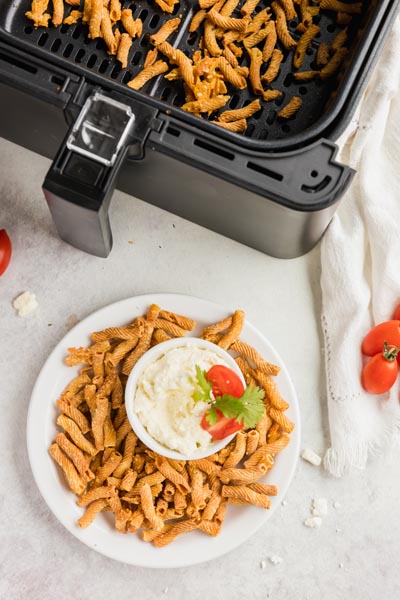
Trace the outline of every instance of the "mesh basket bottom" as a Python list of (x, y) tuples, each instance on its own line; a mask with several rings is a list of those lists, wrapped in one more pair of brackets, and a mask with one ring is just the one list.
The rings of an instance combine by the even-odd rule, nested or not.
[[(124, 70), (114, 57), (109, 56), (103, 40), (88, 40), (87, 27), (79, 23), (75, 25), (34, 29), (24, 14), (30, 5), (30, 1), (15, 3), (2, 3), (0, 10), (0, 27), (13, 36), (28, 42), (33, 51), (38, 48), (46, 51), (50, 58), (55, 55), (61, 58), (68, 64), (72, 63), (84, 72), (94, 72), (109, 81), (125, 84), (142, 69), (146, 54), (152, 47), (148, 38), (150, 34), (158, 30), (165, 21), (178, 14), (182, 19), (181, 28), (169, 38), (170, 43), (190, 56), (196, 51), (201, 32), (188, 33), (190, 20), (199, 7), (188, 0), (182, 0), (175, 6), (174, 15), (167, 15), (151, 0), (140, 0), (136, 3), (123, 1), (123, 7), (131, 9), (134, 17), (143, 20), (143, 35), (135, 40), (130, 51), (128, 67)], [(317, 80), (305, 83), (295, 82), (292, 73), (292, 54), (281, 47), (284, 57), (278, 76), (271, 86), (284, 92), (275, 101), (264, 104), (264, 109), (249, 119), (245, 135), (256, 140), (277, 140), (301, 133), (311, 127), (325, 111), (326, 104), (337, 86), (337, 79), (323, 81)], [(308, 50), (301, 71), (315, 68), (316, 53), (321, 42), (329, 44), (342, 28), (336, 25), (335, 13), (324, 11), (313, 20), (321, 29)], [(160, 75), (157, 80), (148, 82), (140, 92), (155, 97), (170, 105), (181, 106), (184, 102), (183, 87), (180, 81), (170, 82)], [(303, 104), (300, 111), (288, 121), (283, 122), (276, 118), (280, 107), (294, 95), (302, 97)], [(233, 88), (227, 90), (231, 98), (225, 109), (242, 108), (256, 97), (248, 88), (239, 92)], [(360, 20), (356, 18), (349, 31), (350, 43), (356, 36)], [(294, 31), (299, 21), (293, 20), (288, 24), (293, 38), (298, 39), (299, 35)], [(271, 4), (271, 0), (261, 0), (254, 12), (258, 12)], [(240, 60), (242, 66), (248, 66), (248, 60), (245, 52)], [(240, 17), (240, 7), (245, 1), (241, 0), (233, 16)]]

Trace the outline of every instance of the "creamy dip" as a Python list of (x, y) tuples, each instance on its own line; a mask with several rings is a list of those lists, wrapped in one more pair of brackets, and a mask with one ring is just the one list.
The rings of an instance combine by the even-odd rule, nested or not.
[(138, 380), (135, 396), (135, 410), (141, 422), (151, 436), (162, 445), (188, 456), (193, 455), (197, 450), (205, 448), (210, 445), (212, 438), (200, 425), (201, 419), (208, 406), (206, 402), (194, 402), (193, 396), (194, 392), (198, 388), (195, 365), (208, 372), (213, 365), (220, 364), (230, 367), (225, 361), (211, 350), (194, 346), (172, 348), (154, 362), (145, 368)]

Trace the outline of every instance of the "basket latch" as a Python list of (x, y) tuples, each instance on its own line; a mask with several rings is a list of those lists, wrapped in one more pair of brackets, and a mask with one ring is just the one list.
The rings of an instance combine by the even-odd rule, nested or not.
[(115, 163), (119, 152), (125, 145), (135, 119), (130, 106), (126, 105), (100, 93), (96, 93), (87, 99), (76, 122), (69, 135), (66, 144), (68, 149), (108, 167), (112, 167)]

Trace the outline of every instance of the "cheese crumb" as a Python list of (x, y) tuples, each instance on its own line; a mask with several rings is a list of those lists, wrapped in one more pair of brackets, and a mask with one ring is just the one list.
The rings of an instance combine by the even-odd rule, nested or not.
[(321, 517), (315, 516), (313, 516), (306, 519), (305, 518), (304, 524), (306, 527), (313, 528), (318, 528), (321, 526), (322, 522), (322, 521)]
[(283, 500), (281, 504), (283, 505), (281, 506), (287, 506), (288, 502), (285, 500)]
[(328, 511), (328, 504), (326, 499), (324, 498), (315, 498), (312, 500), (311, 509), (311, 514), (314, 516), (319, 517), (326, 516)]
[(274, 555), (270, 557), (269, 556), (269, 560), (274, 566), (281, 564), (283, 560), (280, 556)]
[(267, 564), (265, 560), (261, 560), (263, 561), (260, 561), (260, 567), (261, 569), (265, 569), (267, 565)]
[(301, 456), (302, 458), (315, 466), (319, 466), (321, 463), (321, 457), (312, 450), (308, 448), (307, 448), (302, 451)]
[(334, 501), (333, 503), (333, 507), (336, 509), (338, 509), (342, 507), (341, 503), (337, 501)]
[(12, 303), (14, 308), (18, 313), (19, 316), (22, 317), (26, 316), (32, 312), (38, 307), (38, 303), (37, 303), (35, 294), (26, 291), (24, 292), (14, 299)]
[(338, 565), (341, 570), (344, 566), (343, 563), (339, 563), (339, 565)]

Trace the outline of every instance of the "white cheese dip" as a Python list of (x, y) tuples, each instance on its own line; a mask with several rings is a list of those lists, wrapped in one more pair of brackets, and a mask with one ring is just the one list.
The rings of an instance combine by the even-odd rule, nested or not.
[(195, 365), (208, 372), (213, 365), (220, 364), (230, 367), (221, 357), (211, 350), (194, 346), (189, 346), (171, 349), (153, 363), (146, 367), (138, 380), (134, 402), (135, 410), (141, 422), (151, 436), (158, 442), (168, 448), (189, 456), (210, 445), (212, 438), (200, 425), (202, 417), (208, 406), (206, 402), (195, 402), (193, 398), (194, 391), (198, 388)]

